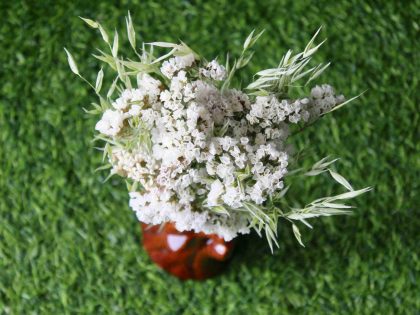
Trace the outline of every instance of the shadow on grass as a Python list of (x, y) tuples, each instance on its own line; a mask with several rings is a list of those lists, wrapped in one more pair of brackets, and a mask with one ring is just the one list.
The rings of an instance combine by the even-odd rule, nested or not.
[[(315, 270), (320, 274), (330, 274), (333, 270), (342, 271), (335, 276), (339, 278), (346, 277), (342, 272), (349, 272), (352, 277), (362, 277), (362, 270), (353, 270), (357, 265), (357, 268), (364, 268), (366, 272), (391, 266), (393, 259), (400, 260), (409, 247), (414, 252), (419, 243), (410, 236), (415, 235), (418, 230), (419, 224), (412, 220), (413, 211), (399, 211), (380, 221), (375, 217), (371, 217), (371, 213), (367, 212), (357, 217), (353, 216), (345, 218), (325, 218), (319, 222), (313, 230), (306, 230), (304, 235), (305, 239), (305, 247), (300, 246), (294, 238), (291, 229), (284, 228), (279, 231), (279, 248), (275, 248), (272, 254), (264, 237), (260, 238), (255, 232), (238, 238), (233, 259), (227, 272), (231, 272), (235, 269), (243, 267), (247, 270), (255, 270), (255, 274), (270, 269), (273, 273), (280, 272), (286, 269), (293, 274), (302, 274), (310, 275)], [(413, 263), (410, 268), (415, 268)]]
[[(306, 243), (306, 247), (302, 247), (295, 239), (292, 232), (287, 229), (285, 229), (279, 233), (279, 247), (274, 247), (272, 254), (266, 239), (264, 237), (260, 237), (254, 232), (248, 235), (238, 237), (234, 255), (229, 268), (237, 268), (242, 265), (247, 269), (259, 269), (272, 268), (276, 269), (283, 268), (292, 268), (296, 271), (312, 268), (314, 264), (321, 266), (325, 266), (334, 261), (337, 268), (341, 265), (346, 265), (348, 261), (345, 254), (358, 244), (360, 240), (357, 240), (357, 234), (348, 232), (337, 235), (328, 229), (328, 232), (323, 229), (323, 222), (317, 226), (317, 231), (313, 232), (306, 231), (310, 234)], [(314, 236), (324, 231), (324, 235), (318, 238)], [(336, 227), (339, 228), (340, 224)]]

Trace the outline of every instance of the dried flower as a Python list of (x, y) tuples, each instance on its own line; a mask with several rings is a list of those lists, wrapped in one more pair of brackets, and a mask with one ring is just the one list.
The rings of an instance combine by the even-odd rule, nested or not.
[[(354, 190), (345, 178), (328, 168), (334, 162), (324, 158), (303, 176), (313, 176), (329, 171), (332, 177), (350, 192), (344, 194), (318, 199), (301, 209), (287, 208), (285, 195), (288, 189), (284, 184), (291, 158), (286, 141), (290, 135), (289, 129), (305, 127), (345, 102), (343, 95), (336, 96), (334, 89), (326, 84), (313, 87), (309, 95), (294, 99), (288, 96), (294, 82), (307, 76), (310, 83), (329, 65), (320, 65), (308, 71), (303, 70), (320, 45), (313, 47), (314, 37), (303, 52), (292, 56), (290, 51), (284, 56), (278, 68), (257, 72), (257, 79), (243, 91), (229, 87), (235, 72), (247, 64), (253, 55), (249, 51), (262, 33), (254, 35), (253, 31), (246, 40), (241, 54), (231, 67), (221, 65), (215, 60), (208, 62), (183, 43), (179, 44), (156, 42), (151, 47), (171, 48), (170, 52), (156, 59), (153, 53), (143, 46), (139, 62), (117, 58), (118, 38), (116, 34), (110, 56), (104, 53), (96, 58), (108, 63), (118, 74), (106, 96), (101, 98), (101, 106), (96, 105), (94, 112), (104, 112), (95, 127), (100, 134), (98, 138), (106, 141), (105, 152), (111, 166), (111, 173), (126, 177), (130, 184), (130, 205), (141, 222), (156, 224), (172, 221), (179, 230), (193, 230), (197, 232), (216, 233), (228, 240), (253, 228), (260, 234), (263, 230), (271, 247), (276, 238), (278, 217), (305, 223), (307, 218), (348, 213), (348, 206), (338, 201), (352, 198), (368, 190)], [(131, 46), (136, 50), (134, 30), (130, 15), (126, 22)], [(92, 28), (99, 29), (107, 44), (109, 39), (98, 22), (84, 19)], [(80, 75), (73, 57), (66, 51), (72, 71)], [(94, 89), (98, 94), (102, 85), (103, 73), (101, 69)], [(119, 81), (120, 92), (117, 98), (110, 99)], [(301, 244), (301, 234), (294, 223), (293, 232)]]

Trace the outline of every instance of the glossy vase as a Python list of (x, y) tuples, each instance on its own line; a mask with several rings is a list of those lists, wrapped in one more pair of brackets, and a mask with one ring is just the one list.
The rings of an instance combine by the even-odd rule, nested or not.
[(143, 245), (150, 257), (152, 261), (169, 273), (183, 280), (191, 279), (198, 280), (202, 280), (216, 276), (222, 272), (228, 263), (234, 248), (234, 241), (227, 242), (222, 238), (214, 234), (195, 233), (190, 231), (179, 232), (172, 223), (167, 223), (162, 226), (159, 225), (153, 226), (145, 224), (141, 224), (143, 232)]

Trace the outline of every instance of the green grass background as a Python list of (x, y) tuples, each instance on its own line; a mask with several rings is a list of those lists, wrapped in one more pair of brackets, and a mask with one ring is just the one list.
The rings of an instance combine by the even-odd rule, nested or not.
[[(420, 314), (420, 303), (419, 130), (419, 1), (241, 1), (225, 0), (203, 1), (108, 1), (12, 1), (0, 0), (0, 314), (354, 314)], [(314, 220), (314, 230), (301, 227), (306, 248), (300, 247), (294, 238), (289, 225), (285, 223), (280, 226), (280, 247), (272, 256), (265, 242), (254, 235), (243, 237), (230, 267), (223, 276), (204, 282), (179, 282), (154, 266), (140, 247), (139, 225), (129, 207), (125, 184), (116, 178), (102, 186), (106, 173), (94, 173), (102, 158), (90, 142), (94, 133), (95, 118), (86, 115), (81, 109), (96, 99), (88, 87), (69, 72), (63, 46), (71, 50), (82, 72), (93, 81), (100, 64), (90, 55), (95, 47), (103, 47), (99, 34), (87, 27), (77, 16), (96, 18), (111, 30), (115, 27), (123, 30), (126, 11), (131, 10), (141, 41), (175, 41), (180, 38), (209, 58), (238, 53), (244, 39), (252, 29), (266, 29), (251, 65), (241, 75), (245, 79), (257, 70), (275, 66), (287, 48), (302, 49), (319, 25), (325, 26), (320, 37), (328, 37), (328, 41), (316, 57), (317, 61), (332, 60), (332, 66), (318, 81), (329, 82), (349, 97), (368, 89), (364, 96), (349, 106), (322, 120), (319, 124), (302, 134), (295, 143), (297, 147), (312, 146), (307, 158), (307, 165), (328, 154), (342, 158), (337, 167), (356, 187), (373, 186), (374, 190), (353, 202), (358, 206), (353, 216)], [(323, 178), (298, 184), (290, 196), (293, 202), (306, 201), (341, 189)]]

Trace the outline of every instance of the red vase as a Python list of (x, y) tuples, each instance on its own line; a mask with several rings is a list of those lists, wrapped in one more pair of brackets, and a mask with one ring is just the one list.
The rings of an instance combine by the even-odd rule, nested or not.
[(222, 238), (214, 234), (197, 233), (189, 231), (179, 232), (172, 223), (167, 223), (163, 226), (157, 225), (153, 226), (142, 223), (143, 237), (143, 245), (150, 257), (155, 263), (166, 271), (182, 280), (192, 279), (197, 280), (203, 280), (220, 274), (226, 266), (234, 248), (234, 241), (227, 242)]

